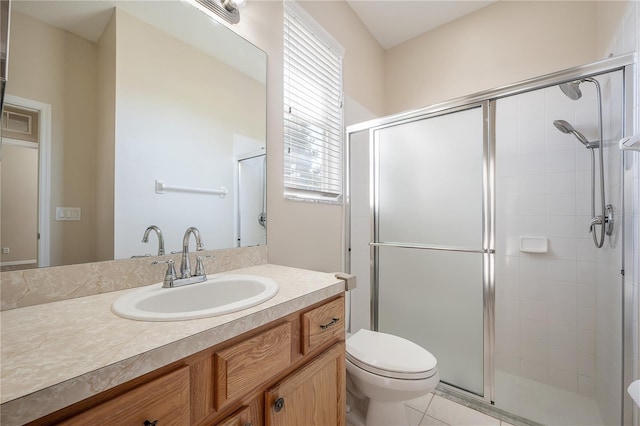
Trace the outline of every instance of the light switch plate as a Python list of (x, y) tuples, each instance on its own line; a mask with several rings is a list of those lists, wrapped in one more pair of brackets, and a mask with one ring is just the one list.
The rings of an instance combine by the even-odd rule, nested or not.
[(58, 221), (81, 221), (81, 208), (77, 207), (56, 207), (56, 211), (55, 220)]

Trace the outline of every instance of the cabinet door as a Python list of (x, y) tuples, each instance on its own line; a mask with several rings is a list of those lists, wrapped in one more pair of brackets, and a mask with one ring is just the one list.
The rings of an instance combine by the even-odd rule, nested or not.
[(215, 395), (216, 407), (219, 411), (225, 405), (245, 395), (287, 368), (291, 362), (291, 353), (292, 341), (291, 324), (287, 322), (227, 348), (216, 352), (214, 358), (214, 366), (216, 377), (216, 390)]
[(265, 426), (323, 426), (345, 426), (345, 373), (345, 363), (344, 359), (345, 345), (342, 341), (331, 348), (266, 392), (265, 399)]
[(142, 426), (156, 423), (165, 426), (184, 426), (189, 425), (190, 416), (189, 391), (189, 367), (185, 367), (142, 385), (106, 402), (64, 421), (59, 425), (99, 425)]

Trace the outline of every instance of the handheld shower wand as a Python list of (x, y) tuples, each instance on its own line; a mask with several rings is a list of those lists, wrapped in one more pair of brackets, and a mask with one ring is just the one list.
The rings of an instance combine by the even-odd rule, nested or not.
[(586, 148), (590, 149), (599, 147), (599, 141), (595, 142), (589, 142), (587, 138), (581, 133), (574, 128), (571, 124), (564, 120), (555, 120), (553, 123), (556, 128), (562, 132), (566, 134), (573, 134)]
[[(559, 86), (563, 93), (569, 98), (576, 101), (582, 97), (582, 93), (579, 86), (584, 82), (589, 82), (594, 84), (596, 88), (598, 105), (598, 118), (599, 140), (596, 142), (589, 142), (585, 136), (579, 132), (570, 124), (563, 120), (558, 120), (554, 121), (555, 127), (564, 133), (572, 134), (587, 148), (591, 150), (591, 209), (592, 217), (589, 230), (592, 235), (595, 246), (600, 249), (603, 246), (605, 234), (611, 235), (613, 231), (613, 209), (611, 205), (606, 205), (605, 200), (605, 193), (603, 147), (603, 130), (601, 88), (599, 82), (591, 77), (560, 84)], [(600, 191), (600, 195), (601, 207), (599, 216), (595, 214), (595, 158), (594, 149), (599, 147)], [(599, 239), (595, 229), (596, 224), (600, 226)]]

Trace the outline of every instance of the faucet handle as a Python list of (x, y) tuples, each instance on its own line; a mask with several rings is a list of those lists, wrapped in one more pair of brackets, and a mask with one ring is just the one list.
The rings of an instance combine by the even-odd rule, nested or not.
[(151, 263), (154, 265), (162, 263), (166, 263), (168, 266), (165, 275), (163, 283), (163, 287), (165, 288), (169, 287), (173, 287), (173, 284), (177, 277), (176, 271), (174, 265), (174, 259), (170, 259), (166, 261), (155, 261)]
[(203, 261), (203, 257), (207, 257), (208, 258), (212, 257), (212, 255), (200, 256), (200, 255), (196, 257), (196, 267), (194, 276), (201, 276), (206, 275), (205, 269)]

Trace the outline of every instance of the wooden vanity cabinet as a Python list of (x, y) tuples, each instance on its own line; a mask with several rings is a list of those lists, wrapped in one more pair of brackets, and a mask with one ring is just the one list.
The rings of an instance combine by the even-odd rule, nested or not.
[(303, 425), (330, 426), (345, 426), (346, 387), (344, 317), (344, 296), (340, 295), (314, 305), (205, 350), (36, 421), (31, 424), (57, 424), (70, 425), (103, 424), (141, 426), (157, 424), (157, 426), (299, 426)]

